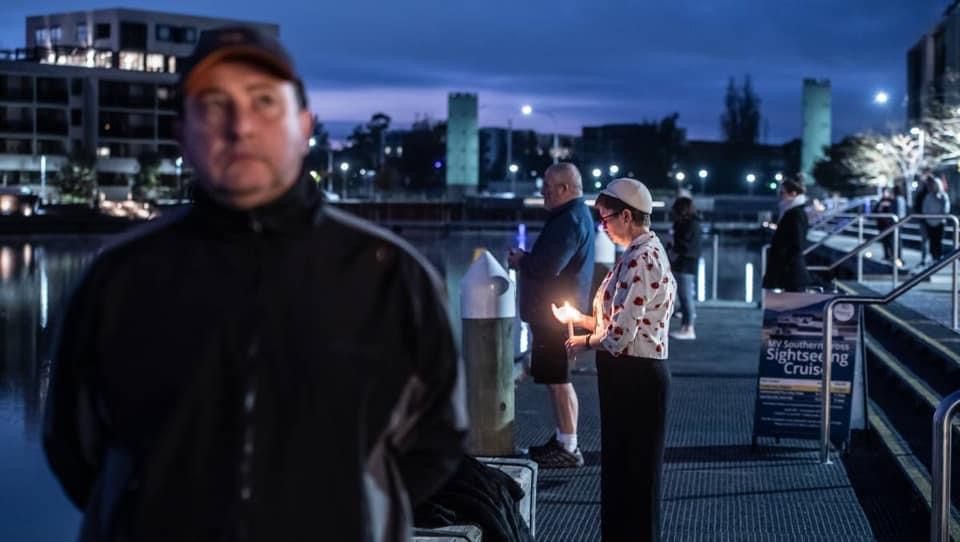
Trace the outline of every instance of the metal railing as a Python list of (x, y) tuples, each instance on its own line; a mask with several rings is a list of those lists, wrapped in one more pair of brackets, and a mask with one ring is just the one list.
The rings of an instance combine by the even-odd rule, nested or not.
[[(857, 282), (863, 282), (862, 265), (862, 253), (867, 248), (892, 232), (894, 236), (894, 248), (895, 254), (899, 253), (900, 242), (899, 229), (914, 219), (937, 219), (948, 220), (953, 223), (953, 247), (957, 248), (960, 244), (960, 219), (954, 215), (946, 214), (912, 214), (886, 228), (871, 238), (862, 242), (856, 247), (828, 266), (809, 266), (808, 271), (824, 271), (831, 273), (840, 265), (855, 255), (858, 259), (857, 274)], [(953, 329), (958, 329), (958, 311), (957, 298), (958, 264), (954, 261), (952, 271), (952, 284), (954, 295), (952, 296), (951, 325)], [(895, 258), (892, 270), (893, 287), (896, 288), (899, 281), (899, 268)]]
[[(900, 219), (896, 214), (888, 213), (865, 213), (856, 216), (856, 220), (858, 225), (858, 243), (864, 243), (864, 218), (886, 218), (895, 223)], [(804, 250), (804, 257), (823, 244), (834, 235), (846, 229), (847, 224), (840, 228), (831, 232), (817, 243)], [(857, 271), (858, 281), (862, 280), (862, 251), (857, 251)]]
[[(830, 464), (829, 451), (831, 388), (832, 351), (833, 341), (833, 311), (835, 306), (840, 303), (846, 303), (858, 305), (879, 305), (886, 304), (897, 298), (949, 264), (953, 264), (956, 270), (956, 261), (960, 256), (960, 249), (954, 249), (944, 258), (902, 284), (885, 295), (877, 296), (843, 295), (832, 298), (825, 304), (823, 314), (823, 354), (821, 390), (821, 463)], [(954, 300), (953, 315), (953, 325), (956, 330), (957, 321), (956, 298), (957, 294), (956, 283), (956, 271), (954, 271), (954, 278), (952, 294)]]
[(856, 213), (850, 213), (851, 210), (859, 208), (866, 210), (872, 207), (872, 203), (877, 199), (873, 197), (865, 197), (863, 198), (858, 198), (848, 202), (844, 206), (825, 212), (809, 226), (809, 231), (814, 231), (826, 226), (832, 220), (846, 214), (858, 214)]
[(948, 528), (950, 507), (950, 491), (952, 466), (950, 461), (952, 444), (951, 422), (957, 408), (960, 404), (960, 391), (956, 391), (942, 400), (934, 413), (933, 420), (931, 469), (932, 475), (930, 529), (930, 542), (949, 542)]

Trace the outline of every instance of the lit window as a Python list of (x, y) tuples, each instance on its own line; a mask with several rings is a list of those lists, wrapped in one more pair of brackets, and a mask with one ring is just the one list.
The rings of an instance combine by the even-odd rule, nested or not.
[(168, 73), (176, 73), (176, 57), (171, 55), (168, 59), (168, 70), (167, 68)]
[(162, 72), (164, 68), (164, 55), (160, 54), (146, 54), (146, 71), (151, 72)]
[(55, 43), (59, 43), (62, 37), (61, 26), (54, 26), (50, 28), (50, 38), (51, 42)]
[(121, 51), (119, 54), (119, 68), (125, 70), (144, 71), (144, 53), (133, 51)]
[(35, 40), (37, 45), (40, 46), (44, 45), (48, 43), (50, 39), (48, 29), (44, 27), (36, 29), (35, 34)]
[(157, 97), (159, 101), (164, 101), (170, 98), (170, 90), (168, 87), (160, 86), (157, 89)]
[(96, 52), (94, 62), (95, 67), (100, 68), (113, 68), (113, 56), (112, 52), (106, 51), (108, 52)]
[(390, 155), (392, 151), (392, 149), (390, 146), (386, 146), (384, 150), (385, 155)]
[(401, 146), (397, 146), (396, 151), (397, 156), (402, 157), (403, 153), (403, 147)]
[(76, 26), (76, 41), (78, 45), (89, 45), (90, 37), (88, 27), (86, 23), (78, 23)]

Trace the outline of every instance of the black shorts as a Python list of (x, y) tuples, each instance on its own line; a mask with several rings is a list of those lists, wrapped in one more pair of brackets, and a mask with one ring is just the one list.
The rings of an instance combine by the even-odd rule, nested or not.
[(534, 377), (534, 382), (542, 384), (564, 384), (570, 382), (570, 368), (564, 344), (567, 337), (567, 325), (557, 322), (553, 324), (530, 324), (530, 331), (532, 336), (531, 361), (530, 374)]

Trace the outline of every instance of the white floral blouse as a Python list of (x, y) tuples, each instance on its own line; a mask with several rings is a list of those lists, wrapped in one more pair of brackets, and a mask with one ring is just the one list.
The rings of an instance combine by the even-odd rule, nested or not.
[(676, 290), (676, 285), (665, 250), (654, 232), (647, 232), (634, 239), (602, 282), (593, 301), (593, 314), (598, 321), (590, 343), (617, 356), (624, 355), (665, 360), (668, 356), (668, 337)]

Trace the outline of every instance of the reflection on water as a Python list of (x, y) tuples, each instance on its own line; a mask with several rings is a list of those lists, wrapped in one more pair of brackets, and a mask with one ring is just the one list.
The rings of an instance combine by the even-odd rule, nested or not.
[[(62, 540), (75, 538), (80, 516), (65, 498), (46, 466), (38, 440), (53, 337), (67, 293), (108, 237), (50, 237), (39, 239), (0, 238), (0, 540)], [(486, 248), (505, 265), (506, 251), (513, 246), (532, 246), (536, 235), (522, 228), (511, 232), (463, 233), (416, 232), (403, 234), (437, 269), (444, 278), (455, 331), (459, 338), (460, 319), (459, 280), (466, 271), (477, 248)], [(737, 240), (723, 243), (718, 268), (719, 298), (743, 300), (759, 283), (759, 277), (744, 277), (744, 265), (758, 267), (759, 244)], [(712, 288), (712, 255), (709, 245), (705, 245), (703, 270), (696, 282), (701, 289)]]

